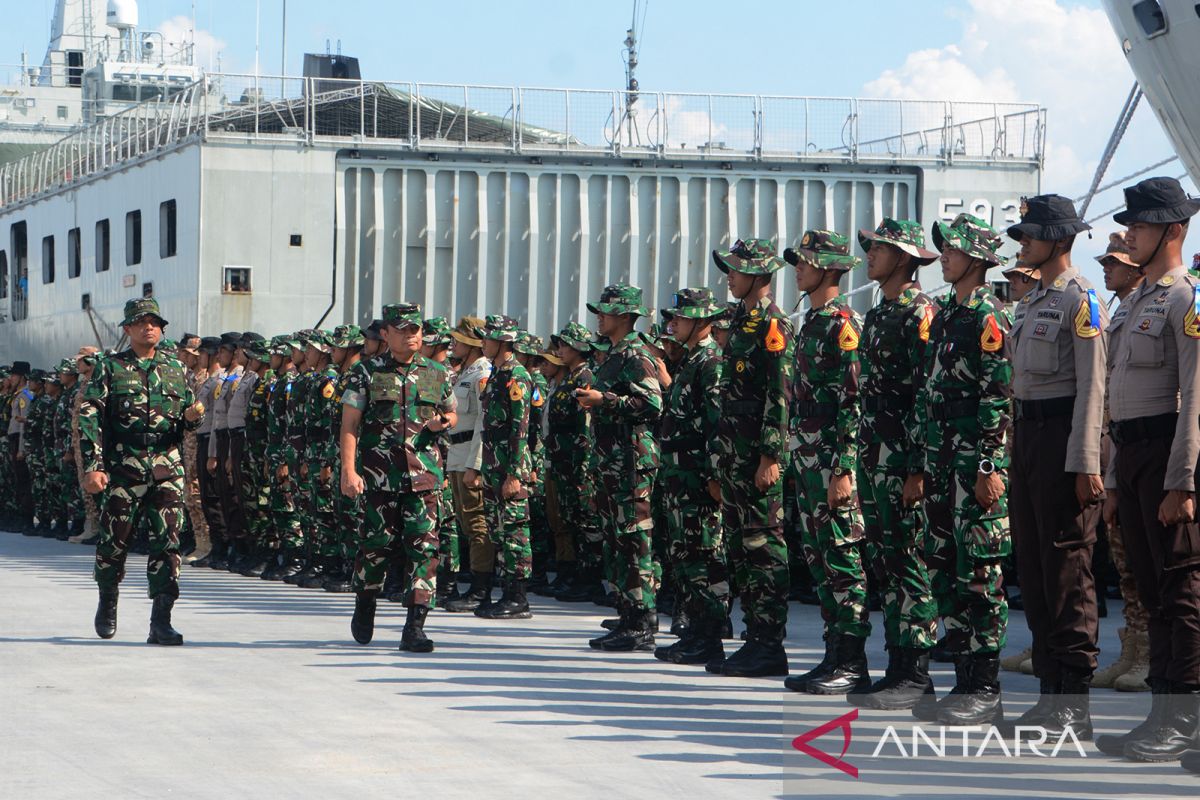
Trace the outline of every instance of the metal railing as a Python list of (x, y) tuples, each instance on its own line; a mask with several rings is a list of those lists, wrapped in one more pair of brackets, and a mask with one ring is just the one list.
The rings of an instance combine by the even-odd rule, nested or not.
[(0, 205), (11, 205), (182, 143), (194, 137), (345, 142), (349, 147), (377, 140), (412, 149), (487, 150), (529, 155), (568, 153), (631, 158), (687, 158), (720, 162), (751, 161), (832, 163), (959, 162), (1016, 162), (1041, 164), (1045, 134), (1045, 110), (1032, 104), (639, 92), (635, 99), (621, 91), (404, 83), (224, 74), (210, 74), (173, 97), (141, 104), (74, 133), (45, 150), (0, 168)]

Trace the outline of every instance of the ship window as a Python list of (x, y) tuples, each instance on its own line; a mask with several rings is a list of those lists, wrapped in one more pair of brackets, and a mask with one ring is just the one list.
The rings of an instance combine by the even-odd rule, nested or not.
[(81, 271), (81, 240), (79, 227), (68, 230), (68, 277), (72, 279), (80, 277)]
[[(0, 250), (0, 299), (4, 299), (8, 297), (8, 266), (7, 253)], [(3, 317), (0, 317), (0, 321), (2, 321)]]
[(222, 289), (223, 293), (232, 294), (251, 293), (251, 269), (248, 267), (239, 267), (225, 266), (224, 271), (223, 285)]
[(175, 256), (177, 251), (177, 210), (176, 201), (173, 199), (160, 204), (159, 226), (160, 240), (160, 258), (167, 258)]
[(10, 229), (10, 251), (12, 255), (11, 296), (11, 318), (15, 321), (27, 318), (28, 266), (28, 256), (27, 223), (23, 221), (12, 225)]
[(140, 264), (142, 260), (142, 238), (141, 211), (129, 211), (126, 216), (125, 235), (126, 265), (131, 266)]
[(67, 72), (68, 86), (73, 87), (80, 87), (82, 83), (83, 69), (83, 57), (84, 55), (82, 51), (66, 51), (67, 63)]
[(154, 291), (152, 282), (145, 282), (142, 286), (142, 296), (146, 298), (153, 297)]
[(52, 235), (43, 238), (42, 245), (42, 266), (43, 284), (53, 283), (55, 279), (55, 241)]
[(1135, 18), (1147, 38), (1152, 38), (1167, 32), (1167, 23), (1164, 13), (1158, 0), (1142, 0), (1134, 4), (1132, 10)]
[(294, 247), (298, 247), (302, 246), (302, 234), (291, 234), (289, 242), (290, 246)]
[(104, 272), (110, 270), (110, 223), (107, 218), (96, 223), (95, 251), (96, 272)]

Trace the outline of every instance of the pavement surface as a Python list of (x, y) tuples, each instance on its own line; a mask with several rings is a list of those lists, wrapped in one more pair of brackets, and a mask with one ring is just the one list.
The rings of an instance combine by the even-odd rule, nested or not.
[[(919, 733), (907, 712), (862, 711), (856, 719), (843, 699), (802, 696), (784, 690), (780, 679), (743, 680), (707, 675), (701, 668), (662, 664), (648, 653), (600, 654), (587, 647), (607, 609), (535, 598), (533, 620), (502, 622), (434, 611), (425, 628), (438, 647), (432, 655), (397, 651), (404, 610), (381, 602), (374, 642), (360, 647), (348, 635), (353, 595), (335, 595), (186, 566), (174, 620), (187, 644), (169, 649), (145, 644), (149, 613), (143, 557), (131, 556), (121, 598), (117, 638), (102, 642), (91, 629), (96, 599), (88, 547), (0, 532), (0, 798), (331, 798), (362, 796), (629, 798), (926, 797), (1200, 797), (1200, 779), (1173, 765), (1144, 765), (1108, 759), (1084, 741), (1082, 755), (1068, 742), (1052, 757), (1053, 740), (1038, 754), (1007, 752), (985, 734), (924, 724)], [(787, 646), (793, 672), (808, 669), (821, 655), (818, 609), (792, 603)], [(1097, 691), (1097, 728), (1124, 731), (1143, 718), (1149, 696)], [(1012, 716), (1033, 702), (1034, 678), (1004, 673), (1005, 705)], [(825, 762), (792, 747), (793, 739), (832, 721), (829, 732), (807, 743), (828, 756)], [(1119, 604), (1103, 625), (1104, 662), (1115, 655)], [(1010, 620), (1010, 650), (1027, 645), (1029, 635), (1020, 612)], [(871, 663), (885, 664), (879, 631), (871, 638)], [(953, 684), (947, 665), (936, 665), (940, 691)], [(857, 778), (831, 761), (857, 769)]]

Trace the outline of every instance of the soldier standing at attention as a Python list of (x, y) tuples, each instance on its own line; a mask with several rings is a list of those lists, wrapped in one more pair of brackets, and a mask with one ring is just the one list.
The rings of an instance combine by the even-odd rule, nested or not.
[(337, 366), (332, 363), (333, 344), (328, 332), (315, 329), (308, 340), (307, 358), (314, 366), (303, 398), (300, 419), (304, 433), (304, 448), (301, 454), (306, 482), (303, 490), (308, 498), (310, 513), (308, 534), (311, 538), (311, 562), (308, 577), (298, 583), (303, 588), (322, 588), (329, 574), (337, 572), (341, 552), (335, 498), (341, 495), (333, 483), (337, 458), (338, 440), (331, 436), (333, 419), (341, 405), (335, 390), (339, 375)]
[(153, 297), (127, 301), (122, 326), (131, 348), (100, 360), (88, 384), (80, 412), (81, 452), (84, 472), (83, 489), (91, 494), (106, 492), (101, 517), (102, 535), (97, 547), (94, 575), (101, 594), (95, 621), (96, 634), (107, 640), (115, 634), (119, 584), (124, 576), (127, 550), (135, 528), (144, 523), (149, 532), (148, 584), (153, 606), (148, 644), (182, 645), (182, 637), (171, 625), (171, 611), (179, 593), (178, 534), (183, 525), (183, 467), (180, 449), (184, 429), (197, 427), (205, 408), (194, 400), (179, 362), (156, 349), (167, 323)]
[(267, 570), (261, 577), (266, 580), (284, 580), (295, 577), (304, 568), (299, 557), (304, 541), (294, 495), (298, 492), (296, 474), (291, 465), (288, 451), (290, 435), (288, 410), (295, 383), (299, 375), (295, 359), (300, 358), (303, 364), (304, 345), (294, 334), (281, 338), (278, 351), (280, 358), (268, 403), (267, 454), (267, 468), (270, 475), (270, 511), (274, 542), (280, 551), (281, 559), (277, 568)]
[(840, 293), (840, 279), (860, 263), (845, 236), (832, 231), (810, 230), (803, 235), (799, 248), (784, 250), (784, 260), (795, 267), (797, 292), (807, 296), (810, 306), (796, 339), (792, 395), (792, 431), (798, 443), (792, 461), (803, 551), (820, 599), (825, 627), (826, 656), (814, 670), (785, 680), (788, 689), (815, 694), (841, 694), (870, 687), (865, 645), (869, 631), (866, 578), (863, 566), (865, 532), (855, 487), (860, 413), (859, 396), (861, 318)]
[[(214, 419), (214, 414), (206, 414), (196, 430), (196, 445), (197, 455), (196, 474), (198, 482), (200, 507), (204, 516), (212, 548), (207, 556), (192, 563), (192, 566), (225, 569), (230, 552), (214, 473), (210, 473), (207, 468), (209, 447)], [(211, 407), (217, 390), (224, 378), (224, 369), (220, 363), (220, 337), (204, 337), (201, 341), (201, 350), (206, 356), (206, 371), (204, 379), (196, 393), (197, 401), (207, 408)], [(228, 350), (228, 357), (232, 357), (232, 351)]]
[(481, 409), (475, 425), (475, 436), (482, 444), (482, 473), (470, 469), (464, 474), (464, 483), (479, 487), (482, 474), (485, 510), (500, 563), (500, 572), (504, 585), (503, 596), (494, 604), (478, 606), (476, 616), (492, 619), (523, 619), (531, 617), (526, 593), (532, 565), (528, 502), (532, 472), (528, 427), (533, 384), (530, 375), (515, 358), (514, 351), (520, 332), (515, 320), (507, 316), (489, 315), (477, 335), (482, 341), (484, 354), (493, 364), (492, 374), (480, 397)]
[[(438, 607), (452, 600), (457, 600), (460, 596), (457, 590), (457, 576), (460, 566), (459, 537), (453, 503), (453, 497), (448, 476), (444, 476), (439, 492), (438, 522), (439, 554), (436, 599)], [(424, 321), (421, 354), (427, 358), (446, 367), (453, 385), (457, 375), (448, 363), (449, 349), (453, 340), (448, 322), (445, 317), (434, 317)], [(444, 430), (436, 442), (444, 470), (448, 461), (449, 432)]]
[(274, 382), (274, 373), (270, 370), (272, 341), (258, 340), (246, 343), (247, 366), (243, 382), (253, 379), (248, 389), (239, 383), (239, 393), (246, 391), (244, 418), (241, 440), (242, 455), (241, 474), (241, 498), (249, 540), (250, 556), (239, 573), (248, 577), (261, 577), (270, 565), (270, 560), (276, 555), (269, 548), (269, 522), (266, 512), (269, 489), (265, 474), (266, 420), (265, 410), (269, 387)]
[(1098, 736), (1096, 743), (1101, 752), (1140, 761), (1159, 762), (1179, 759), (1188, 749), (1197, 747), (1200, 704), (1200, 528), (1196, 524), (1197, 461), (1200, 447), (1200, 280), (1189, 275), (1181, 251), (1191, 217), (1200, 211), (1200, 200), (1188, 197), (1174, 178), (1149, 178), (1125, 190), (1126, 209), (1113, 217), (1117, 223), (1128, 227), (1125, 237), (1132, 260), (1140, 266), (1145, 280), (1121, 305), (1129, 311), (1111, 331), (1112, 368), (1109, 389), (1110, 432), (1115, 451), (1106, 476), (1105, 519), (1111, 524), (1119, 516), (1126, 557), (1149, 617), (1151, 708), (1147, 719), (1127, 734)]
[(467, 594), (447, 602), (445, 610), (453, 612), (473, 612), (482, 605), (489, 605), (495, 562), (495, 549), (488, 532), (482, 486), (466, 484), (465, 478), (468, 471), (481, 471), (483, 442), (476, 435), (476, 425), (481, 409), (480, 396), (486, 387), (492, 371), (491, 363), (482, 353), (482, 342), (476, 331), (484, 325), (484, 320), (464, 315), (451, 333), (453, 340), (451, 354), (458, 359), (460, 364), (454, 386), (458, 415), (456, 423), (448, 432), (449, 446), (446, 466), (459, 527), (467, 539), (471, 583)]
[(548, 585), (546, 574), (547, 561), (549, 557), (551, 534), (546, 512), (544, 471), (545, 449), (542, 432), (546, 401), (549, 391), (548, 379), (542, 371), (544, 344), (541, 338), (523, 330), (515, 346), (515, 358), (529, 373), (532, 386), (530, 397), (530, 417), (528, 431), (531, 460), (531, 479), (529, 505), (530, 511), (530, 533), (533, 564), (529, 584), (530, 591), (544, 590)]
[(1080, 740), (1093, 737), (1088, 694), (1097, 656), (1098, 617), (1092, 558), (1103, 488), (1100, 465), (1100, 433), (1103, 416), (1108, 313), (1093, 287), (1070, 261), (1075, 235), (1090, 229), (1066, 197), (1045, 194), (1026, 200), (1020, 223), (1010, 227), (1006, 233), (1021, 244), (1019, 262), (1040, 271), (1040, 282), (1018, 303), (1009, 337), (1013, 363), (1014, 414), (1009, 502), (1013, 543), (1020, 577), (1026, 620), (1031, 629), (1033, 668), (1041, 683), (1038, 703), (1012, 722), (1013, 726), (1039, 726), (1056, 737), (1069, 725)]
[(437, 435), (454, 424), (456, 403), (446, 368), (420, 355), (422, 323), (420, 306), (406, 303), (384, 305), (381, 335), (387, 340), (389, 352), (354, 365), (347, 380), (340, 436), (341, 460), (341, 491), (349, 497), (364, 497), (365, 523), (352, 582), (357, 601), (350, 628), (356, 641), (364, 645), (372, 641), (378, 593), (382, 590), (388, 559), (402, 554), (407, 560), (407, 578), (403, 602), (408, 610), (399, 649), (414, 652), (431, 652), (435, 646), (422, 629), (434, 596), (438, 555), (437, 520), (438, 494), (444, 476), (436, 447)]
[(226, 569), (233, 571), (238, 570), (245, 555), (246, 542), (245, 521), (228, 472), (225, 467), (230, 455), (230, 431), (228, 416), (230, 402), (241, 379), (245, 366), (245, 354), (240, 349), (242, 332), (226, 332), (221, 335), (217, 361), (225, 374), (215, 387), (207, 415), (210, 419), (207, 456), (207, 474), (215, 485), (227, 542)]
[(917, 704), (912, 712), (922, 720), (933, 716), (944, 725), (986, 725), (1004, 720), (998, 679), (999, 653), (1005, 645), (1008, 610), (1002, 587), (1001, 562), (1011, 551), (1007, 512), (1007, 435), (1010, 427), (1012, 367), (1004, 346), (1011, 318), (986, 281), (987, 268), (1005, 262), (998, 254), (1001, 238), (985, 221), (962, 213), (950, 225), (934, 222), (931, 239), (941, 254), (942, 274), (953, 290), (941, 302), (933, 320), (927, 352), (927, 379), (916, 401), (917, 435), (924, 456), (905, 485), (904, 502), (915, 503), (925, 496), (929, 530), (926, 553), (934, 597), (947, 630), (948, 649), (954, 656), (956, 685), (937, 705)]
[(717, 431), (721, 413), (720, 385), (723, 367), (720, 352), (710, 334), (713, 320), (725, 312), (707, 288), (683, 288), (675, 293), (672, 307), (660, 310), (668, 332), (683, 354), (663, 401), (660, 444), (663, 464), (660, 477), (668, 527), (668, 553), (680, 593), (675, 605), (690, 621), (678, 643), (656, 649), (655, 658), (679, 664), (703, 664), (724, 658), (722, 632), (728, 619), (729, 577), (721, 521)]
[(737, 241), (730, 251), (712, 251), (717, 267), (726, 274), (730, 293), (738, 302), (731, 321), (730, 337), (724, 349), (725, 364), (722, 379), (722, 418), (719, 426), (722, 514), (730, 571), (741, 602), (747, 642), (722, 664), (710, 661), (706, 670), (736, 677), (780, 676), (788, 673), (787, 656), (782, 644), (786, 631), (788, 594), (790, 587), (787, 543), (784, 537), (783, 473), (787, 466), (793, 345), (792, 324), (770, 297), (772, 275), (785, 265), (768, 240)]
[(616, 626), (605, 635), (589, 641), (589, 647), (613, 651), (653, 650), (657, 621), (652, 546), (651, 492), (659, 463), (659, 450), (653, 431), (661, 412), (662, 398), (656, 364), (635, 324), (638, 316), (647, 316), (640, 287), (618, 284), (605, 287), (598, 303), (588, 303), (588, 310), (597, 315), (600, 333), (611, 344), (604, 361), (594, 373), (593, 388), (577, 388), (574, 393), (581, 407), (591, 410), (595, 440), (595, 474), (600, 484), (597, 496), (598, 511), (612, 558), (611, 570), (620, 616)]
[[(339, 491), (335, 499), (336, 521), (336, 537), (338, 556), (332, 572), (327, 570), (323, 590), (333, 593), (346, 593), (351, 591), (353, 564), (357, 550), (363, 515), (361, 498), (350, 498)], [(355, 325), (341, 325), (334, 330), (331, 340), (333, 346), (332, 361), (339, 372), (334, 387), (334, 395), (338, 402), (334, 408), (327, 437), (333, 444), (332, 462), (334, 474), (341, 475), (340, 446), (340, 434), (344, 405), (340, 402), (348, 386), (349, 378), (354, 368), (362, 359), (361, 354), (365, 340), (361, 329)]]
[(928, 671), (929, 654), (936, 641), (937, 618), (924, 555), (925, 519), (922, 507), (903, 503), (903, 486), (915, 464), (923, 460), (916, 451), (914, 400), (925, 379), (925, 355), (935, 308), (914, 277), (916, 269), (937, 259), (937, 254), (925, 249), (925, 236), (917, 221), (884, 218), (874, 232), (861, 230), (857, 237), (867, 256), (867, 276), (878, 283), (882, 298), (867, 314), (862, 333), (860, 391), (862, 414), (859, 437), (858, 489), (866, 531), (870, 568), (882, 593), (885, 640), (889, 658), (885, 675), (865, 692), (847, 695), (851, 704), (878, 709), (903, 709), (934, 700), (934, 687)]
[[(80, 447), (79, 416), (85, 391), (99, 358), (99, 349), (93, 346), (82, 346), (77, 356), (77, 367), (79, 375), (78, 389), (74, 398), (71, 421), (71, 447), (73, 455), (72, 467), (75, 477), (75, 485), (81, 488), (83, 473)], [(85, 544), (92, 544), (99, 535), (99, 513), (96, 496), (82, 491), (82, 501), (85, 517), (83, 529), (72, 541)]]

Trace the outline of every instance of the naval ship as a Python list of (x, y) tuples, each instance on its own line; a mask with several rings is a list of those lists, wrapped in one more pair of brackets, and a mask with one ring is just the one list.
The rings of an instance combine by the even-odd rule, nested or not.
[[(572, 319), (588, 321), (585, 304), (611, 282), (641, 285), (651, 307), (663, 307), (678, 286), (724, 284), (708, 253), (741, 237), (763, 237), (791, 247), (809, 227), (854, 232), (890, 215), (931, 222), (969, 211), (1001, 227), (1018, 220), (1021, 196), (1039, 193), (1047, 114), (1038, 104), (647, 91), (631, 80), (616, 90), (442, 84), (364, 78), (356, 59), (338, 54), (308, 55), (301, 75), (232, 74), (197, 69), (186, 46), (139, 30), (134, 0), (107, 3), (103, 18), (91, 0), (57, 0), (47, 57), (14, 91), (34, 100), (31, 113), (0, 130), (17, 142), (21, 120), (61, 134), (52, 144), (26, 136), (20, 156), (0, 166), (0, 362), (23, 358), (44, 365), (85, 343), (116, 346), (122, 306), (129, 297), (154, 294), (175, 331), (282, 330), (371, 322), (386, 302), (418, 301), (432, 317), (504, 311), (543, 336)], [(871, 287), (861, 267), (848, 278), (856, 304), (869, 305)], [(798, 305), (792, 280), (776, 283), (781, 307)], [(62, 121), (39, 95), (72, 97)]]

